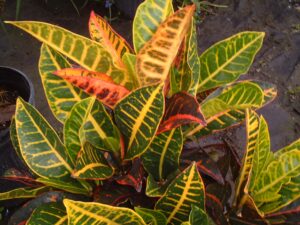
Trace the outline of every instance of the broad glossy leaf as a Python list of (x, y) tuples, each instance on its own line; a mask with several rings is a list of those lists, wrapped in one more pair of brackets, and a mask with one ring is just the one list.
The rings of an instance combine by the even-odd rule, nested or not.
[(62, 203), (48, 203), (40, 206), (35, 209), (29, 219), (26, 223), (26, 225), (66, 225), (68, 224), (68, 220), (65, 207)]
[(165, 193), (161, 198), (155, 205), (155, 209), (163, 212), (167, 218), (167, 223), (176, 224), (180, 224), (188, 220), (191, 209), (192, 204), (199, 207), (199, 208), (204, 209), (204, 185), (198, 172), (195, 163), (194, 163), (183, 171), (169, 186)]
[(194, 205), (192, 205), (192, 209), (189, 216), (189, 224), (192, 225), (209, 225), (209, 218), (205, 211), (202, 209)]
[(176, 12), (165, 20), (159, 27), (154, 35), (143, 47), (138, 53), (137, 57), (137, 61), (136, 65), (138, 77), (142, 86), (147, 85), (166, 80), (169, 73), (170, 68), (176, 55), (182, 41), (188, 30), (190, 26), (193, 14), (195, 10), (195, 5), (191, 5), (193, 6), (188, 6)]
[(137, 77), (136, 68), (136, 55), (134, 55), (129, 53), (125, 53), (122, 58), (122, 60), (124, 63), (127, 69), (128, 78), (129, 76), (132, 83), (132, 87), (128, 89), (130, 90), (134, 90), (140, 87), (139, 81)]
[(112, 77), (115, 82), (122, 85), (126, 77), (124, 71), (120, 68), (115, 65), (117, 65), (109, 51), (98, 43), (82, 36), (78, 35), (58, 26), (46, 23), (41, 22), (29, 21), (23, 21), (13, 22), (11, 21), (6, 23), (8, 23), (13, 25), (21, 29), (30, 34), (42, 42), (48, 45), (57, 51), (61, 53), (86, 69), (93, 71), (101, 72), (106, 74)]
[(34, 198), (38, 195), (47, 191), (51, 188), (43, 186), (42, 187), (34, 188), (24, 187), (26, 188), (19, 188), (9, 191), (1, 193), (0, 194), (0, 201), (13, 199), (20, 198)]
[(143, 165), (147, 172), (152, 175), (153, 178), (157, 181), (161, 181), (165, 180), (168, 176), (179, 168), (179, 159), (183, 145), (183, 140), (182, 133), (180, 128), (176, 128), (166, 132), (158, 134), (153, 140), (150, 145), (146, 151), (142, 156)]
[(141, 4), (140, 4), (136, 11), (135, 16), (133, 23), (133, 42), (134, 48), (136, 53), (138, 53), (145, 43), (149, 41), (155, 33), (158, 28), (163, 21), (173, 12), (172, 0), (146, 0)]
[(114, 170), (108, 163), (105, 157), (104, 158), (104, 153), (90, 144), (89, 143), (85, 143), (82, 149), (79, 153), (76, 163), (75, 168), (72, 175), (73, 177), (81, 179), (96, 180), (102, 180), (107, 179), (113, 175), (114, 171)]
[(157, 130), (164, 111), (164, 97), (162, 91), (162, 84), (158, 84), (160, 85), (155, 85), (141, 88), (136, 90), (131, 93), (117, 104), (114, 111), (115, 115), (115, 119), (118, 127), (125, 137), (126, 147), (127, 145), (127, 151), (125, 159), (132, 159), (142, 154), (146, 150), (153, 138)]
[(39, 62), (39, 71), (42, 82), (47, 99), (49, 105), (54, 115), (60, 122), (64, 123), (68, 116), (74, 104), (83, 99), (87, 97), (88, 95), (78, 88), (67, 82), (63, 79), (53, 74), (55, 71), (70, 67), (71, 66), (67, 60), (59, 53), (45, 44), (43, 44), (41, 48), (41, 52)]
[(68, 221), (69, 219), (69, 224), (79, 225), (90, 224), (101, 225), (99, 224), (130, 225), (145, 225), (143, 219), (136, 213), (132, 210), (127, 208), (115, 207), (109, 206), (104, 204), (96, 203), (88, 203), (76, 201), (69, 200), (65, 199), (64, 203), (67, 209)]
[(163, 132), (179, 127), (179, 126), (195, 122), (196, 123), (205, 124), (205, 120), (203, 115), (200, 109), (200, 106), (195, 97), (183, 92), (181, 92), (174, 94), (170, 99), (166, 99), (166, 108), (163, 119), (159, 127), (158, 132), (159, 133)]
[(134, 207), (135, 211), (142, 217), (146, 224), (159, 225), (167, 225), (167, 220), (164, 214), (156, 210), (155, 210), (144, 208)]
[(44, 178), (57, 178), (59, 179), (70, 176), (73, 166), (70, 158), (67, 154), (66, 150), (55, 131), (53, 129), (34, 107), (33, 107), (20, 98), (17, 100), (16, 119), (16, 128), (22, 156), (29, 168), (37, 175)]
[(53, 73), (59, 76), (68, 82), (69, 82), (75, 86), (82, 89), (83, 90), (87, 93), (94, 96), (106, 105), (112, 108), (114, 107), (117, 102), (128, 94), (129, 92), (126, 88), (120, 85), (118, 85), (112, 82), (104, 80), (101, 80), (95, 77), (83, 76), (76, 76), (67, 74), (63, 74), (60, 72)]
[(237, 34), (217, 43), (205, 51), (200, 57), (201, 68), (199, 85), (198, 88), (198, 92), (200, 92), (220, 86), (229, 83), (238, 79), (240, 75), (247, 73), (247, 72), (253, 61), (256, 54), (262, 46), (263, 39), (265, 35), (263, 32), (250, 32), (242, 32)]

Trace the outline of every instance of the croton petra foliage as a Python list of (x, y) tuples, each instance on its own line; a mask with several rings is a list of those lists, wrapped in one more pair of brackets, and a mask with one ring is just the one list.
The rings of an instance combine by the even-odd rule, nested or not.
[[(300, 208), (290, 209), (290, 204), (300, 198), (300, 140), (274, 153), (270, 149), (270, 138), (267, 124), (263, 117), (257, 115), (255, 111), (273, 100), (276, 96), (276, 89), (271, 83), (249, 80), (237, 81), (239, 77), (247, 72), (262, 44), (265, 33), (252, 31), (239, 33), (215, 44), (198, 56), (196, 26), (193, 18), (195, 6), (189, 5), (174, 12), (171, 0), (146, 0), (138, 7), (133, 24), (133, 48), (100, 16), (92, 12), (89, 21), (90, 39), (73, 33), (55, 25), (34, 21), (7, 22), (30, 34), (43, 43), (38, 67), (49, 105), (54, 115), (63, 125), (63, 135), (59, 135), (34, 107), (19, 98), (17, 102), (15, 116), (11, 124), (11, 138), (17, 153), (27, 167), (29, 171), (8, 170), (1, 178), (21, 184), (19, 188), (0, 194), (0, 200), (21, 199), (31, 199), (20, 210), (27, 210), (26, 216), (17, 212), (11, 219), (12, 224), (24, 223), (29, 224), (180, 224), (202, 225), (213, 224), (295, 224), (299, 218)], [(242, 161), (226, 138), (218, 138), (217, 143), (213, 143), (208, 135), (243, 122), (246, 123), (247, 145)]]

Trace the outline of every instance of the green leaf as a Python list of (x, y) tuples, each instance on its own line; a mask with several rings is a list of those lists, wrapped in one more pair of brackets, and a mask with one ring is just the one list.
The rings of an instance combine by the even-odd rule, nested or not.
[(150, 197), (159, 197), (163, 196), (163, 195), (171, 182), (173, 181), (174, 177), (174, 175), (172, 174), (164, 181), (160, 182), (156, 182), (150, 173), (147, 178), (146, 185), (146, 195)]
[(275, 158), (279, 158), (280, 156), (281, 155), (287, 152), (293, 151), (296, 150), (300, 150), (300, 139), (297, 140), (289, 145), (279, 150), (274, 153)]
[(224, 40), (217, 43), (205, 51), (200, 57), (201, 66), (200, 79), (198, 88), (198, 92), (202, 92), (234, 81), (238, 79), (240, 75), (247, 73), (253, 61), (256, 54), (262, 46), (263, 39), (265, 35), (263, 32), (241, 32)]
[(113, 207), (108, 205), (97, 203), (88, 203), (76, 201), (69, 200), (65, 199), (63, 204), (66, 206), (69, 223), (74, 225), (91, 224), (98, 225), (102, 224), (123, 225), (146, 225), (141, 217), (131, 209), (118, 207)]
[(129, 160), (134, 158), (142, 154), (146, 150), (153, 138), (157, 130), (164, 111), (164, 97), (162, 91), (162, 84), (158, 84), (160, 85), (155, 85), (141, 88), (136, 90), (131, 93), (117, 104), (114, 111), (115, 115), (115, 119), (118, 127), (125, 137), (126, 147), (127, 145), (127, 151), (125, 159)]
[(122, 60), (126, 66), (128, 74), (132, 82), (132, 88), (129, 90), (134, 90), (140, 87), (139, 80), (138, 80), (135, 67), (136, 67), (136, 55), (134, 55), (130, 53), (125, 53), (122, 58)]
[(16, 125), (15, 117), (13, 116), (11, 120), (10, 127), (10, 136), (11, 142), (20, 160), (22, 160), (25, 164), (26, 166), (26, 164), (22, 156), (19, 142), (17, 134)]
[(56, 178), (61, 179), (65, 177), (69, 177), (72, 171), (73, 166), (69, 156), (67, 155), (66, 150), (55, 131), (53, 129), (34, 107), (33, 107), (20, 98), (18, 98), (17, 102), (15, 119), (16, 117), (16, 128), (22, 156), (29, 168), (37, 175), (44, 178)]
[(66, 225), (68, 224), (68, 220), (65, 207), (62, 203), (48, 203), (40, 206), (35, 209), (26, 223), (26, 225)]
[(34, 198), (38, 195), (42, 193), (46, 192), (51, 188), (43, 186), (42, 187), (34, 188), (24, 187), (26, 188), (19, 188), (12, 190), (6, 192), (0, 193), (0, 201), (13, 199), (20, 198)]
[(144, 208), (134, 207), (135, 211), (142, 217), (146, 224), (157, 225), (167, 225), (167, 220), (164, 214), (158, 211), (150, 209)]
[(159, 134), (155, 137), (146, 151), (142, 156), (143, 165), (148, 174), (151, 174), (153, 178), (157, 181), (161, 181), (166, 179), (170, 174), (179, 169), (179, 159), (183, 145), (183, 140), (182, 133), (180, 128), (177, 128), (170, 131)]
[(41, 52), (39, 62), (39, 71), (42, 82), (47, 99), (49, 105), (54, 115), (60, 122), (64, 123), (68, 116), (74, 104), (85, 98), (89, 96), (79, 89), (80, 88), (75, 87), (61, 78), (53, 74), (55, 71), (60, 70), (64, 68), (68, 68), (71, 66), (67, 60), (59, 53), (45, 44), (43, 44), (41, 48)]
[(172, 0), (146, 0), (141, 4), (140, 4), (136, 11), (135, 16), (133, 23), (133, 42), (134, 48), (136, 53), (138, 53), (145, 43), (149, 41), (155, 33), (158, 28), (163, 21), (173, 12)]
[(155, 209), (163, 212), (167, 218), (167, 223), (176, 224), (180, 224), (183, 222), (188, 220), (191, 209), (191, 205), (195, 205), (204, 210), (204, 185), (198, 172), (195, 163), (194, 163), (183, 171), (170, 185), (163, 196), (161, 198), (155, 205)]
[(209, 225), (209, 218), (205, 211), (202, 209), (194, 205), (192, 205), (192, 209), (189, 216), (189, 224), (192, 225)]
[(114, 169), (110, 167), (110, 166), (104, 156), (102, 151), (101, 151), (90, 144), (86, 142), (83, 146), (83, 148), (79, 153), (75, 167), (75, 169), (72, 175), (73, 177), (81, 179), (98, 180), (100, 180), (107, 179), (113, 175), (114, 171)]

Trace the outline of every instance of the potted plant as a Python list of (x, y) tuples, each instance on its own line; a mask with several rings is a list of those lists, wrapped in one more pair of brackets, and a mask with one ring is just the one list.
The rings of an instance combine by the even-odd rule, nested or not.
[[(14, 140), (16, 151), (35, 175), (30, 177), (7, 173), (5, 178), (20, 181), (28, 181), (26, 186), (0, 194), (0, 199), (34, 198), (54, 190), (60, 190), (61, 197), (53, 197), (34, 206), (27, 217), (14, 223), (19, 223), (26, 220), (26, 224), (92, 224), (229, 224), (249, 223), (249, 218), (257, 224), (263, 224), (283, 221), (287, 223), (299, 215), (299, 209), (275, 213), (299, 198), (300, 140), (275, 153), (270, 152), (270, 139), (266, 121), (254, 111), (272, 101), (276, 95), (276, 88), (268, 83), (250, 80), (236, 81), (242, 74), (247, 72), (263, 42), (264, 32), (242, 32), (217, 43), (198, 56), (196, 32), (193, 17), (195, 6), (190, 5), (173, 13), (172, 1), (147, 0), (139, 6), (133, 24), (133, 48), (110, 27), (103, 18), (92, 12), (89, 24), (91, 40), (54, 25), (34, 21), (9, 22), (32, 35), (42, 42), (39, 70), (49, 104), (55, 116), (64, 125), (63, 138), (59, 137), (55, 131), (35, 108), (20, 98), (17, 102), (16, 117), (11, 130), (11, 136)], [(209, 142), (206, 136), (234, 125), (239, 124), (246, 120), (247, 147), (242, 161), (233, 152), (227, 151), (225, 145), (213, 144), (194, 151), (183, 146), (191, 139), (202, 138), (201, 143)], [(87, 197), (79, 201), (69, 193)], [(81, 66), (73, 68), (70, 60)], [(221, 145), (221, 155), (216, 154)]]

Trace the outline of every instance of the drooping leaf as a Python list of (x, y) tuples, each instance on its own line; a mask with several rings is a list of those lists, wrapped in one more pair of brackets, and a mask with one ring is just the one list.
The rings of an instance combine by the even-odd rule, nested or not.
[(21, 29), (30, 34), (42, 42), (48, 45), (52, 48), (64, 55), (80, 65), (84, 68), (88, 70), (100, 72), (111, 76), (116, 83), (123, 85), (126, 75), (122, 68), (117, 67), (117, 62), (115, 62), (109, 51), (98, 43), (82, 36), (78, 35), (58, 26), (46, 23), (41, 22), (29, 21), (21, 21), (15, 22), (9, 21), (11, 22), (5, 22), (15, 26)]
[(76, 201), (69, 200), (65, 199), (64, 202), (65, 207), (66, 205), (69, 224), (79, 225), (88, 223), (98, 225), (102, 224), (127, 225), (146, 225), (141, 217), (131, 209), (118, 207), (114, 207), (103, 204), (97, 203), (88, 203)]
[(49, 105), (54, 115), (59, 121), (63, 123), (66, 119), (74, 104), (82, 99), (86, 98), (88, 95), (78, 88), (72, 85), (61, 78), (53, 74), (55, 71), (60, 70), (64, 68), (69, 68), (70, 66), (69, 62), (59, 53), (45, 44), (43, 44), (41, 48), (41, 52), (39, 62), (39, 71), (41, 79), (47, 99)]
[(229, 83), (238, 79), (240, 75), (247, 73), (247, 72), (253, 61), (256, 54), (262, 46), (263, 39), (265, 35), (263, 32), (250, 32), (242, 32), (235, 35), (217, 43), (205, 51), (200, 57), (201, 66), (200, 79), (198, 87), (198, 92), (200, 92), (220, 86)]
[(200, 107), (195, 97), (192, 96), (186, 93), (181, 92), (173, 95), (170, 99), (166, 99), (166, 108), (163, 119), (159, 127), (158, 133), (164, 132), (186, 124), (195, 122), (198, 123), (205, 124), (205, 120), (203, 115), (200, 109)]
[(147, 85), (166, 80), (171, 66), (183, 39), (190, 26), (193, 14), (195, 10), (195, 6), (193, 4), (192, 6), (188, 6), (176, 12), (165, 20), (159, 27), (153, 37), (143, 47), (138, 53), (136, 66), (138, 77), (142, 86)]
[(27, 187), (23, 188), (19, 188), (9, 191), (1, 193), (0, 194), (0, 201), (13, 199), (20, 198), (34, 198), (38, 195), (42, 193), (46, 192), (51, 188), (43, 186), (41, 187), (35, 188)]
[(148, 42), (152, 38), (159, 26), (173, 11), (172, 0), (146, 0), (141, 4), (140, 4), (136, 11), (135, 17), (133, 23), (133, 41), (134, 49), (137, 54), (147, 41)]
[(43, 225), (67, 225), (68, 223), (68, 219), (66, 214), (66, 210), (63, 204), (61, 203), (48, 203), (40, 206), (35, 209), (29, 219), (26, 223), (26, 225), (38, 225), (36, 224)]
[(162, 181), (166, 179), (170, 174), (179, 169), (179, 159), (183, 145), (183, 140), (182, 133), (180, 128), (177, 128), (170, 131), (158, 134), (153, 140), (150, 145), (146, 151), (142, 156), (143, 165), (147, 172), (152, 175), (153, 178), (157, 181)]
[(155, 210), (144, 208), (135, 207), (135, 211), (142, 217), (146, 224), (159, 225), (167, 225), (167, 220), (164, 214), (156, 210)]
[(75, 168), (72, 175), (73, 177), (81, 179), (96, 180), (102, 180), (107, 179), (113, 175), (114, 171), (114, 170), (108, 163), (102, 152), (87, 142), (83, 145), (82, 149), (79, 153), (76, 163)]
[(127, 148), (127, 152), (125, 158), (126, 160), (132, 159), (142, 154), (146, 150), (154, 136), (157, 130), (164, 111), (164, 99), (162, 91), (162, 84), (140, 88), (136, 90), (131, 93), (117, 104), (114, 111), (115, 115), (115, 119), (118, 127), (125, 137), (126, 144)]
[(136, 55), (131, 54), (129, 53), (125, 53), (122, 58), (122, 60), (127, 68), (128, 78), (129, 76), (132, 83), (132, 88), (128, 89), (130, 90), (134, 90), (140, 87), (139, 81), (137, 77), (136, 68)]
[(103, 80), (98, 79), (98, 78), (86, 76), (78, 76), (70, 75), (67, 73), (64, 74), (60, 72), (53, 73), (59, 76), (68, 82), (69, 82), (75, 86), (82, 89), (83, 90), (87, 93), (94, 96), (106, 105), (112, 108), (114, 107), (117, 102), (128, 94), (129, 92), (127, 89), (122, 86), (118, 85), (114, 83)]
[(162, 211), (167, 218), (167, 223), (178, 224), (188, 220), (191, 209), (192, 204), (199, 207), (199, 208), (204, 209), (204, 185), (198, 172), (195, 163), (194, 163), (181, 173), (170, 185), (163, 196), (161, 198), (155, 205), (155, 209)]

